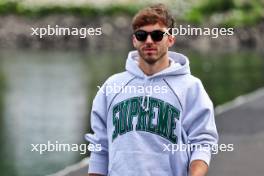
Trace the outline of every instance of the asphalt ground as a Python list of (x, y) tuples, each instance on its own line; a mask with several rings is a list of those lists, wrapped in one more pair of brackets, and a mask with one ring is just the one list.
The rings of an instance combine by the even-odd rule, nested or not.
[(226, 151), (220, 152), (216, 155), (212, 159), (208, 176), (260, 176), (264, 175), (264, 161), (263, 163), (264, 155), (264, 89), (261, 89), (247, 96), (241, 97), (234, 101), (232, 105), (237, 104), (232, 108), (228, 108), (228, 105), (226, 111), (216, 116), (216, 123), (218, 130), (220, 138), (219, 139), (219, 144), (234, 144), (234, 150), (229, 152)]

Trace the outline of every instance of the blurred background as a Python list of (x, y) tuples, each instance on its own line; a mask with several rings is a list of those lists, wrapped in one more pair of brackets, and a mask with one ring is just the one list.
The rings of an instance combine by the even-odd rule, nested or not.
[[(87, 144), (84, 138), (84, 134), (90, 131), (90, 112), (92, 101), (100, 85), (112, 74), (123, 71), (128, 51), (132, 50), (131, 39), (131, 20), (133, 16), (140, 8), (153, 3), (163, 3), (168, 5), (176, 20), (176, 26), (189, 24), (194, 27), (234, 27), (234, 36), (220, 36), (215, 39), (210, 36), (177, 36), (175, 45), (171, 50), (182, 53), (189, 57), (192, 74), (201, 79), (215, 106), (227, 109), (232, 109), (232, 113), (228, 111), (217, 114), (216, 120), (220, 136), (220, 142), (235, 143), (235, 151), (231, 153), (221, 153), (214, 158), (209, 175), (261, 175), (264, 171), (260, 161), (264, 154), (259, 152), (264, 147), (263, 128), (264, 124), (262, 112), (264, 108), (263, 95), (261, 91), (264, 86), (264, 0), (258, 0), (168, 0), (164, 1), (114, 0), (56, 0), (0, 0), (0, 146), (0, 175), (15, 176), (37, 176), (55, 173), (87, 157), (90, 153), (82, 154), (78, 152), (46, 152), (41, 155), (37, 152), (31, 152), (32, 144), (54, 142), (73, 144)], [(76, 36), (32, 36), (32, 27), (47, 27), (47, 25), (65, 27), (90, 28), (102, 28), (102, 36), (89, 36), (83, 39)], [(245, 98), (234, 108), (233, 104), (222, 105), (246, 94), (251, 94)], [(258, 95), (253, 95), (257, 89)]]

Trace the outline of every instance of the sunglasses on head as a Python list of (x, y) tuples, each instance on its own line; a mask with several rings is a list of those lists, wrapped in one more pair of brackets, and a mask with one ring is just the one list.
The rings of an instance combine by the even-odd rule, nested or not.
[(158, 42), (162, 40), (165, 32), (159, 30), (155, 30), (151, 32), (148, 32), (143, 30), (139, 30), (135, 32), (134, 33), (134, 34), (137, 40), (142, 42), (146, 40), (148, 36), (149, 34), (154, 42)]

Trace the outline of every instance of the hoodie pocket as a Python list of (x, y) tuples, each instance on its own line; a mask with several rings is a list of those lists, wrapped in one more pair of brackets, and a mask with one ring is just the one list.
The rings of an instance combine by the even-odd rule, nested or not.
[(112, 163), (109, 169), (109, 176), (123, 176), (121, 175), (130, 176), (172, 176), (172, 170), (170, 165), (169, 156), (168, 154), (162, 153), (157, 153), (139, 152), (135, 152), (117, 151), (115, 155)]

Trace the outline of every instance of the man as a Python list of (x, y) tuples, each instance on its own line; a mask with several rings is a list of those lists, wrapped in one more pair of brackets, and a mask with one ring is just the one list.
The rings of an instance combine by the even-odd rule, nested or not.
[[(100, 175), (120, 176), (205, 176), (207, 172), (211, 156), (211, 147), (217, 143), (218, 137), (214, 119), (213, 106), (199, 79), (196, 78), (190, 74), (189, 61), (184, 55), (174, 52), (167, 51), (175, 43), (175, 37), (169, 34), (168, 29), (173, 27), (173, 19), (163, 4), (158, 4), (144, 9), (138, 12), (133, 19), (132, 24), (134, 32), (133, 39), (133, 44), (137, 51), (132, 51), (128, 54), (128, 58), (126, 64), (126, 71), (112, 76), (106, 81), (95, 97), (91, 114), (91, 124), (94, 134), (87, 134), (85, 138), (93, 144), (100, 144), (103, 150), (92, 152), (89, 163), (89, 176), (102, 176)], [(116, 86), (124, 87), (118, 92), (108, 92), (109, 88)], [(125, 89), (128, 87), (136, 87), (136, 89)], [(153, 88), (153, 90), (147, 92), (147, 88)], [(185, 147), (191, 145), (196, 147)], [(157, 91), (159, 87), (160, 92)]]

